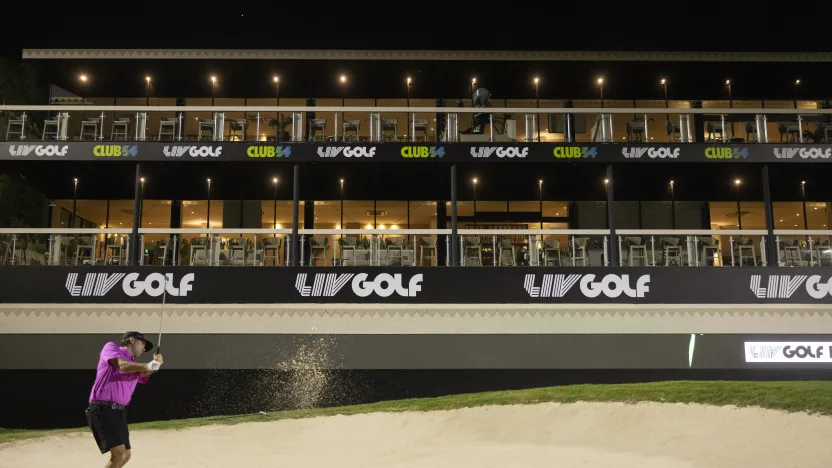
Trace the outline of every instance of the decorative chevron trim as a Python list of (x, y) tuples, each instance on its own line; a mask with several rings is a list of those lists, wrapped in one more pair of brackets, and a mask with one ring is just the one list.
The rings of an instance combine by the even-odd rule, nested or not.
[(405, 50), (267, 50), (201, 49), (24, 49), (21, 56), (25, 59), (146, 59), (157, 60), (176, 59), (209, 60), (228, 59), (275, 60), (382, 60), (415, 61), (436, 60), (491, 61), (614, 61), (707, 62), (832, 62), (832, 53), (822, 52), (684, 52), (636, 51), (476, 51), (442, 50), (411, 51)]
[[(564, 304), (487, 305), (483, 306), (451, 305), (426, 306), (363, 304), (283, 304), (270, 307), (259, 304), (245, 305), (167, 305), (164, 323), (166, 333), (251, 333), (256, 334), (311, 333), (314, 326), (321, 333), (372, 334), (430, 334), (467, 333), (472, 334), (603, 333), (832, 333), (832, 310), (829, 306), (793, 305), (759, 305), (753, 306), (723, 305), (610, 305), (584, 306)], [(161, 309), (154, 305), (70, 305), (2, 304), (0, 308), (0, 334), (59, 333), (112, 333), (125, 328), (151, 330), (158, 329)]]

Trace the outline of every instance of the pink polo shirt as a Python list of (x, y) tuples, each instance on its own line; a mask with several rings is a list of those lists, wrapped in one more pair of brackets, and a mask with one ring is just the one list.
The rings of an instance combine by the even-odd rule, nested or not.
[(138, 373), (128, 373), (110, 365), (109, 360), (120, 357), (126, 361), (135, 362), (131, 354), (113, 342), (109, 342), (103, 347), (98, 364), (96, 378), (88, 401), (104, 401), (113, 402), (123, 406), (128, 406), (137, 383), (147, 384), (149, 377), (143, 377)]

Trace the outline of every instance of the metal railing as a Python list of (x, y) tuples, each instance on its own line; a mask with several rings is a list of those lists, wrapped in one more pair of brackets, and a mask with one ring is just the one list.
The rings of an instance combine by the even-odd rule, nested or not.
[[(774, 230), (775, 259), (768, 259), (768, 231), (761, 230), (616, 230), (615, 242), (610, 242), (610, 231), (605, 229), (529, 230), (486, 230), (460, 229), (457, 242), (458, 265), (487, 267), (508, 266), (572, 267), (577, 266), (692, 267), (787, 266), (832, 266), (831, 230)], [(299, 266), (451, 266), (452, 230), (446, 229), (298, 229)], [(292, 229), (190, 229), (140, 228), (138, 237), (139, 265), (204, 266), (287, 266), (291, 264)], [(0, 228), (0, 265), (127, 265), (132, 240), (131, 229), (50, 229)], [(612, 249), (616, 249), (618, 262), (612, 264)]]
[[(155, 141), (369, 141), (373, 142), (392, 141), (515, 141), (534, 142), (543, 141), (541, 136), (543, 115), (554, 134), (562, 134), (562, 142), (694, 142), (696, 131), (693, 116), (699, 116), (703, 141), (720, 142), (772, 142), (815, 143), (832, 141), (832, 109), (714, 108), (595, 108), (457, 107), (255, 106), (192, 106), (0, 105), (0, 113), (8, 114), (2, 122), (6, 141), (34, 140)], [(445, 123), (442, 131), (433, 121), (437, 115), (443, 116)], [(466, 134), (463, 127), (469, 126), (473, 130)]]

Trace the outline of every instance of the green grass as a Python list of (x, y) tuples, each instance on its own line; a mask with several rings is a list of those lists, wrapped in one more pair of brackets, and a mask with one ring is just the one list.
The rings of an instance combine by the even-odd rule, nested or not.
[[(150, 422), (131, 425), (131, 430), (179, 429), (216, 424), (234, 424), (257, 421), (267, 421), (378, 412), (432, 411), (492, 405), (532, 404), (550, 402), (570, 403), (575, 402), (617, 402), (632, 403), (643, 402), (694, 403), (721, 406), (756, 407), (793, 412), (803, 412), (811, 414), (832, 415), (832, 382), (806, 381), (792, 382), (696, 381), (675, 381), (639, 384), (593, 385), (580, 385), (456, 395), (443, 397), (390, 401), (353, 406), (277, 412), (264, 415), (220, 416), (190, 419)], [(30, 431), (0, 428), (0, 444), (17, 440), (64, 434), (89, 430), (85, 428), (38, 431)]]

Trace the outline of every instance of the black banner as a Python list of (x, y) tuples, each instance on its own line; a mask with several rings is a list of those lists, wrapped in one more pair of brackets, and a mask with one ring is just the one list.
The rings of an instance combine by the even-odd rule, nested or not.
[(315, 162), (338, 161), (397, 162), (407, 163), (474, 162), (646, 162), (832, 162), (832, 145), (796, 145), (762, 144), (730, 145), (691, 143), (643, 144), (608, 143), (423, 143), (333, 143), (287, 142), (276, 146), (257, 142), (53, 142), (39, 141), (35, 142), (0, 142), (0, 160), (87, 161), (250, 161)]
[(832, 304), (832, 272), (827, 269), (795, 268), (590, 268), (547, 268), (529, 267), (495, 268), (481, 267), (471, 268), (413, 267), (409, 268), (217, 267), (22, 267), (0, 267), (0, 303), (160, 303), (166, 287), (168, 303), (250, 304), (305, 303), (509, 304), (545, 303), (590, 304), (618, 303), (667, 304)]

